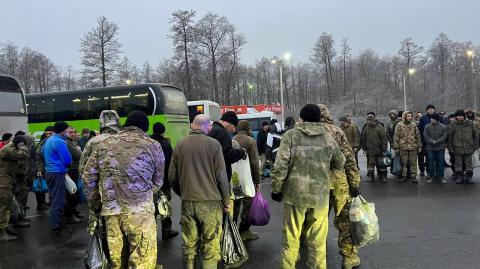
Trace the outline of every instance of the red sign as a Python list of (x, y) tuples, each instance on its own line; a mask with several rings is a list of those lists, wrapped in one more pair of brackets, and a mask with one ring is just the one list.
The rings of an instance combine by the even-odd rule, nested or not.
[(255, 105), (254, 108), (258, 111), (260, 112), (265, 111), (270, 111), (276, 114), (280, 114), (282, 111), (282, 107), (278, 105), (267, 105), (261, 104), (259, 105)]
[(246, 114), (248, 113), (247, 106), (245, 105), (242, 105), (238, 106), (221, 106), (221, 113), (223, 114), (228, 111), (232, 111), (236, 113), (237, 114)]

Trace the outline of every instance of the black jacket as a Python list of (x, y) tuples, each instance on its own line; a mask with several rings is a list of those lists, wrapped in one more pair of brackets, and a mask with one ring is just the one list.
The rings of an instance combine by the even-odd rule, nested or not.
[(170, 141), (161, 135), (153, 134), (150, 137), (160, 143), (165, 157), (164, 176), (164, 182), (161, 188), (162, 191), (168, 191), (170, 190), (170, 186), (168, 178), (170, 163), (172, 157), (173, 151)]
[(239, 149), (234, 149), (232, 146), (232, 138), (229, 134), (227, 130), (218, 122), (214, 122), (211, 130), (208, 135), (209, 136), (217, 140), (221, 144), (225, 162), (227, 173), (228, 179), (230, 182), (232, 174), (232, 170), (231, 165), (236, 162), (242, 159), (244, 155), (244, 151)]
[(257, 134), (257, 139), (256, 144), (257, 142), (257, 148), (259, 155), (264, 154), (266, 153), (267, 145), (267, 139), (268, 133), (262, 130)]

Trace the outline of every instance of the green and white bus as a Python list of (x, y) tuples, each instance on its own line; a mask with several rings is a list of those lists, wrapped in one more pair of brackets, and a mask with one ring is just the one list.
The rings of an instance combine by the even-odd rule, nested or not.
[(23, 91), (16, 79), (10, 76), (6, 75), (0, 75), (0, 136), (6, 133), (11, 133), (13, 134), (19, 130), (27, 132), (27, 112), (25, 102), (25, 96)]
[(99, 115), (104, 110), (116, 110), (123, 125), (129, 113), (137, 110), (145, 112), (149, 116), (150, 128), (149, 133), (151, 133), (153, 123), (162, 122), (166, 128), (166, 133), (172, 142), (172, 146), (176, 145), (177, 141), (189, 134), (189, 113), (185, 96), (181, 89), (169, 84), (156, 84), (144, 84), (125, 86), (86, 89), (62, 92), (52, 92), (40, 94), (30, 94), (25, 97), (29, 114), (28, 118), (29, 132), (38, 139), (47, 125), (52, 125), (57, 121), (65, 121), (79, 131), (83, 128), (88, 128), (92, 130), (99, 130)]

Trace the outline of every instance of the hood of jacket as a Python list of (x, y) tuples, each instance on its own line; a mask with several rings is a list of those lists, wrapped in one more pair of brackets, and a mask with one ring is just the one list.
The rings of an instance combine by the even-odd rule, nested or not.
[[(413, 113), (410, 111), (405, 111), (402, 115), (402, 122), (405, 123), (412, 123), (413, 121)], [(412, 116), (412, 121), (408, 122), (406, 120), (406, 115), (410, 113)]]
[(296, 124), (294, 129), (296, 129), (308, 136), (319, 136), (324, 135), (326, 131), (325, 129), (320, 122), (303, 122)]
[(330, 123), (328, 124), (333, 124), (333, 119), (326, 105), (322, 104), (317, 105), (319, 106), (321, 113), (321, 122)]

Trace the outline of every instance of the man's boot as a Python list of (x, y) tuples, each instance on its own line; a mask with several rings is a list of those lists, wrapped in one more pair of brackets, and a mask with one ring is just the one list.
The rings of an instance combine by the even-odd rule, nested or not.
[(369, 182), (373, 182), (374, 180), (374, 171), (371, 171), (371, 170), (367, 172), (367, 180), (365, 181)]
[(466, 171), (466, 183), (470, 184), (474, 184), (473, 179), (473, 171)]
[[(202, 263), (202, 268), (205, 269), (217, 269), (218, 263), (217, 261), (207, 261), (203, 260)], [(225, 268), (228, 268), (228, 266), (225, 266)]]
[(251, 240), (255, 240), (259, 238), (259, 237), (258, 233), (253, 232), (250, 230), (246, 230), (248, 231), (241, 232), (240, 234), (243, 241)]
[(381, 179), (383, 183), (387, 183), (388, 179), (388, 173), (387, 171), (383, 171), (382, 173), (381, 171)]
[(194, 269), (195, 267), (195, 260), (185, 260), (184, 258), (183, 263), (183, 269)]
[(12, 228), (10, 227), (6, 227), (5, 229), (6, 233), (12, 236), (18, 236), (17, 232)]
[(179, 234), (179, 232), (175, 230), (169, 230), (171, 231), (162, 232), (162, 240), (167, 240), (177, 237)]
[(342, 269), (351, 269), (358, 268), (361, 264), (360, 258), (358, 256), (356, 257), (344, 257), (342, 263)]
[(6, 230), (2, 228), (1, 230), (0, 228), (0, 242), (5, 242), (14, 240), (19, 239), (15, 236), (9, 235), (6, 231)]
[(455, 174), (456, 182), (455, 180), (456, 184), (462, 184), (463, 182), (463, 173), (461, 172), (456, 172)]
[(412, 183), (418, 183), (418, 180), (416, 175), (414, 176), (412, 176)]

